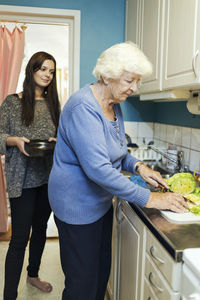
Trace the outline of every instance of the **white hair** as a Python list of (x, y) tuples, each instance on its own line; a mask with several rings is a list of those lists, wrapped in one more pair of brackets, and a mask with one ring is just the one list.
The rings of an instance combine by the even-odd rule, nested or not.
[(144, 77), (151, 75), (152, 71), (152, 64), (145, 55), (138, 47), (137, 45), (129, 41), (122, 43), (116, 44), (107, 49), (102, 53), (98, 59), (95, 67), (93, 70), (93, 74), (97, 79), (101, 79), (102, 77), (113, 78), (119, 78), (125, 71), (133, 73), (140, 75)]

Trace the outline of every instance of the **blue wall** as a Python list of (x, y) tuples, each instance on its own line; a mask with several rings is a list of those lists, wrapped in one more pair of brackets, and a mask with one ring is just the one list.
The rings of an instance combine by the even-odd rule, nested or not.
[(124, 41), (125, 8), (125, 0), (57, 0), (59, 1), (51, 0), (0, 0), (0, 5), (13, 5), (22, 6), (41, 7), (63, 9), (81, 10), (81, 36), (80, 59), (80, 86), (94, 81), (92, 71), (101, 52), (112, 45), (116, 43)]
[[(92, 71), (101, 52), (113, 44), (124, 41), (125, 15), (125, 0), (61, 0), (57, 1), (53, 0), (0, 0), (0, 4), (7, 5), (42, 7), (62, 9), (76, 9), (81, 11), (81, 30), (80, 65), (80, 86), (82, 87), (84, 84), (93, 82), (95, 79), (92, 75)], [(140, 101), (138, 97), (130, 97), (126, 102), (122, 104), (122, 108), (125, 120), (128, 121), (153, 122), (158, 122), (162, 123), (196, 128), (200, 128), (200, 116), (194, 116), (187, 111), (186, 102), (172, 102), (156, 103), (149, 101)]]
[(181, 126), (196, 128), (200, 128), (200, 115), (194, 115), (190, 113), (187, 109), (186, 105), (187, 101), (181, 101), (179, 102), (172, 102), (156, 103), (155, 110), (155, 121), (161, 123), (170, 124), (174, 125)]
[(148, 122), (156, 122), (166, 124), (196, 128), (200, 128), (200, 115), (194, 115), (190, 113), (187, 109), (186, 105), (186, 101), (170, 102), (161, 102), (157, 103), (152, 101), (140, 101), (138, 96), (133, 97), (129, 97), (125, 103), (121, 104), (122, 109), (124, 118), (125, 121)]
[(156, 117), (155, 113), (156, 113), (155, 107), (155, 103), (151, 101), (140, 101), (138, 96), (132, 96), (127, 99), (126, 102), (122, 103), (121, 106), (123, 114), (124, 120), (127, 121), (146, 122), (155, 122)]

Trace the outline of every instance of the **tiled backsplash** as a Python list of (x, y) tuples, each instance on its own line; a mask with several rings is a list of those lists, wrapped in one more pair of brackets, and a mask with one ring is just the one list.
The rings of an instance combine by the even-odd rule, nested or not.
[(184, 163), (190, 167), (188, 168), (192, 171), (200, 169), (200, 129), (191, 128), (164, 124), (156, 123), (134, 122), (125, 122), (125, 131), (131, 138), (134, 143), (137, 143), (140, 148), (145, 148), (150, 141), (154, 141), (154, 145), (160, 149), (165, 151), (171, 146), (175, 146), (178, 150), (182, 150), (184, 154)]
[(139, 144), (137, 145), (141, 147), (145, 144), (148, 144), (148, 142), (153, 140), (154, 136), (154, 123), (136, 122), (127, 122), (126, 120), (125, 125), (125, 130), (127, 134), (131, 137), (133, 143)]

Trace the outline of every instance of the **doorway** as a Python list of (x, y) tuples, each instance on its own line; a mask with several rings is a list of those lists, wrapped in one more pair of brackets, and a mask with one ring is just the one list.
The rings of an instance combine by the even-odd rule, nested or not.
[(63, 107), (68, 98), (72, 93), (80, 88), (80, 10), (51, 9), (47, 8), (27, 7), (0, 5), (0, 19), (1, 23), (12, 28), (17, 24), (26, 26), (25, 39), (25, 55), (17, 88), (17, 92), (21, 92), (24, 75), (24, 71), (27, 63), (32, 54), (38, 51), (47, 51), (55, 57), (57, 64), (57, 77), (58, 91), (61, 104), (61, 107)]
[[(20, 25), (26, 26), (25, 33), (25, 44), (24, 57), (19, 78), (16, 92), (18, 93), (22, 91), (23, 83), (25, 75), (25, 69), (28, 62), (31, 56), (35, 53), (40, 51), (44, 51), (49, 53), (54, 56), (56, 60), (57, 68), (56, 68), (58, 96), (61, 104), (61, 108), (63, 107), (69, 96), (69, 25), (62, 25), (40, 24), (32, 24), (27, 22), (25, 25), (21, 24), (17, 24), (20, 29)], [(15, 27), (17, 23), (7, 22), (3, 23), (11, 32)]]
[[(19, 6), (0, 5), (0, 20), (1, 24), (11, 24), (8, 26), (23, 25), (27, 27), (25, 35), (26, 35), (25, 56), (18, 84), (17, 91), (18, 92), (22, 90), (22, 84), (24, 76), (24, 68), (32, 54), (37, 51), (44, 51), (48, 52), (54, 56), (57, 62), (58, 91), (59, 91), (61, 99), (61, 106), (63, 107), (68, 97), (74, 92), (80, 88), (80, 11), (78, 10), (52, 9), (48, 8)], [(52, 229), (48, 236), (54, 235), (54, 231)], [(50, 218), (50, 224), (52, 224), (52, 220)]]

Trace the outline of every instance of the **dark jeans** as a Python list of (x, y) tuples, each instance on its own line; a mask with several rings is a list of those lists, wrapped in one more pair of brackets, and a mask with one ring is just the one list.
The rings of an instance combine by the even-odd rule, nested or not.
[(64, 222), (55, 217), (55, 221), (57, 225), (59, 233), (60, 249), (62, 269), (65, 275), (65, 287), (63, 291), (62, 300), (104, 300), (107, 284), (109, 278), (111, 262), (111, 245), (112, 233), (113, 207), (100, 219), (92, 224), (82, 225), (71, 225)]
[(29, 239), (31, 228), (32, 230), (29, 248), (29, 264), (27, 268), (29, 277), (37, 277), (44, 247), (45, 246), (47, 222), (49, 218), (51, 211), (48, 199), (47, 186), (46, 184), (37, 188), (23, 189), (21, 197), (17, 198), (10, 198), (11, 216), (12, 234), (6, 258), (5, 267), (5, 277), (4, 296), (4, 300), (15, 300), (17, 297), (17, 290), (23, 265), (25, 250)]

